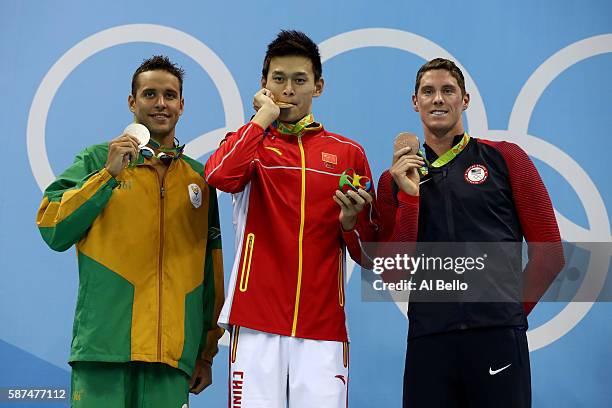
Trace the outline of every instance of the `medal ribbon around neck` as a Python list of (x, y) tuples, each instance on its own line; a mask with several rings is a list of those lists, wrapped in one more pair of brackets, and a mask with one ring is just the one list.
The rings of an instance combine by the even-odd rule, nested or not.
[(459, 155), (465, 148), (470, 140), (470, 136), (465, 132), (462, 139), (449, 150), (440, 156), (432, 163), (427, 160), (425, 153), (422, 148), (419, 151), (419, 153), (422, 157), (426, 163), (426, 167), (423, 167), (419, 169), (422, 176), (429, 174), (427, 168), (428, 167), (438, 168), (443, 166), (449, 163)]
[[(314, 120), (314, 117), (312, 113), (310, 113), (294, 124), (278, 121), (276, 121), (276, 127), (279, 132), (283, 134), (287, 134), (299, 136), (303, 134), (304, 130), (312, 130), (310, 129), (305, 129), (316, 123)], [(312, 129), (316, 129), (320, 128), (320, 124), (319, 126), (312, 127)]]

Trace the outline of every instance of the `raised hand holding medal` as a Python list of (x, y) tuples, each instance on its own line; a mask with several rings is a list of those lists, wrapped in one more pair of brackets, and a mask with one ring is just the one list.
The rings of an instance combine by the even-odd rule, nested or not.
[(424, 158), (419, 155), (420, 149), (420, 144), (418, 138), (415, 134), (407, 132), (401, 132), (396, 137), (394, 143), (394, 152), (392, 165), (389, 171), (390, 173), (401, 190), (410, 195), (417, 196), (419, 193), (419, 184), (420, 180), (419, 169), (424, 168), (425, 164)]
[[(106, 170), (114, 177), (116, 177), (129, 165), (131, 161), (138, 157), (140, 141), (136, 136), (126, 131), (129, 127), (120, 136), (114, 139), (109, 142), (107, 161), (105, 165)], [(148, 133), (148, 130), (144, 126), (141, 125)], [(140, 134), (144, 133), (141, 129)]]
[[(143, 149), (149, 149), (146, 147), (149, 142), (150, 138), (150, 133), (147, 127), (139, 123), (131, 123), (124, 129), (123, 133), (132, 136), (138, 140), (138, 145), (139, 153)], [(138, 160), (138, 153), (135, 155), (130, 155), (128, 167), (134, 167)]]

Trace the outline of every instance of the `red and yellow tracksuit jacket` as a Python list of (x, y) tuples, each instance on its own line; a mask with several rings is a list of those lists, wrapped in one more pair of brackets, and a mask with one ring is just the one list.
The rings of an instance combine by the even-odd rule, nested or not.
[(349, 139), (326, 131), (322, 126), (307, 127), (300, 136), (283, 134), (274, 127), (265, 130), (253, 122), (249, 122), (235, 132), (228, 134), (218, 149), (209, 159), (205, 167), (205, 176), (208, 183), (223, 191), (234, 193), (234, 221), (236, 228), (236, 256), (229, 284), (228, 294), (219, 321), (223, 325), (243, 326), (264, 332), (310, 339), (340, 341), (348, 341), (344, 312), (345, 246), (353, 259), (360, 261), (362, 256), (361, 241), (373, 241), (378, 227), (374, 202), (360, 213), (355, 229), (344, 232), (339, 221), (340, 208), (332, 198), (339, 185), (340, 174), (352, 167), (357, 174), (371, 178), (371, 173), (363, 148)]
[(217, 341), (224, 331), (215, 323), (223, 301), (223, 278), (221, 244), (216, 193), (203, 179), (203, 165), (183, 155), (173, 161), (161, 182), (154, 167), (140, 157), (137, 166), (125, 169), (114, 179), (104, 167), (108, 153), (108, 143), (88, 147), (76, 157), (75, 162), (46, 189), (37, 217), (37, 224), (44, 240), (54, 250), (63, 251), (76, 244), (79, 269), (79, 287), (70, 357), (70, 361), (126, 362), (130, 361), (161, 362), (180, 369), (191, 375), (197, 356), (211, 361), (217, 350)]

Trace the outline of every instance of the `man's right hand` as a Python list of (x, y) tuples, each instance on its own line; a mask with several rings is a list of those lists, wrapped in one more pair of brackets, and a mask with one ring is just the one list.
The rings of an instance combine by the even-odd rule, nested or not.
[(253, 106), (257, 112), (252, 121), (265, 129), (273, 122), (277, 119), (280, 113), (280, 108), (274, 101), (274, 96), (270, 90), (263, 88), (254, 95)]
[(411, 149), (409, 146), (404, 148), (400, 149), (394, 153), (392, 166), (389, 171), (399, 188), (407, 194), (414, 196), (419, 196), (419, 185), (420, 177), (417, 169), (425, 165), (422, 157), (416, 154), (409, 154)]
[(122, 135), (110, 141), (109, 145), (108, 156), (105, 167), (112, 177), (117, 177), (120, 173), (129, 163), (130, 159), (134, 160), (138, 157), (139, 147), (139, 140), (132, 136), (127, 134), (122, 134)]

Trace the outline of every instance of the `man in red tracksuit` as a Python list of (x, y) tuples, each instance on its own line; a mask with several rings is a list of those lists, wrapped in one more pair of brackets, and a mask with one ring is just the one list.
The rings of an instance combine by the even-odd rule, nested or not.
[[(225, 304), (218, 322), (231, 329), (230, 360), (230, 405), (236, 407), (318, 407), (345, 407), (347, 403), (348, 369), (348, 338), (344, 313), (345, 247), (354, 260), (360, 261), (362, 256), (361, 241), (374, 241), (378, 226), (373, 191), (368, 192), (371, 173), (363, 148), (352, 140), (327, 131), (312, 116), (312, 99), (322, 93), (324, 84), (318, 47), (302, 32), (282, 31), (268, 47), (261, 78), (262, 89), (255, 95), (253, 104), (257, 112), (250, 122), (228, 135), (205, 165), (206, 181), (218, 189), (233, 194), (237, 252)], [(347, 169), (357, 187), (345, 193), (339, 190), (340, 177)]]

